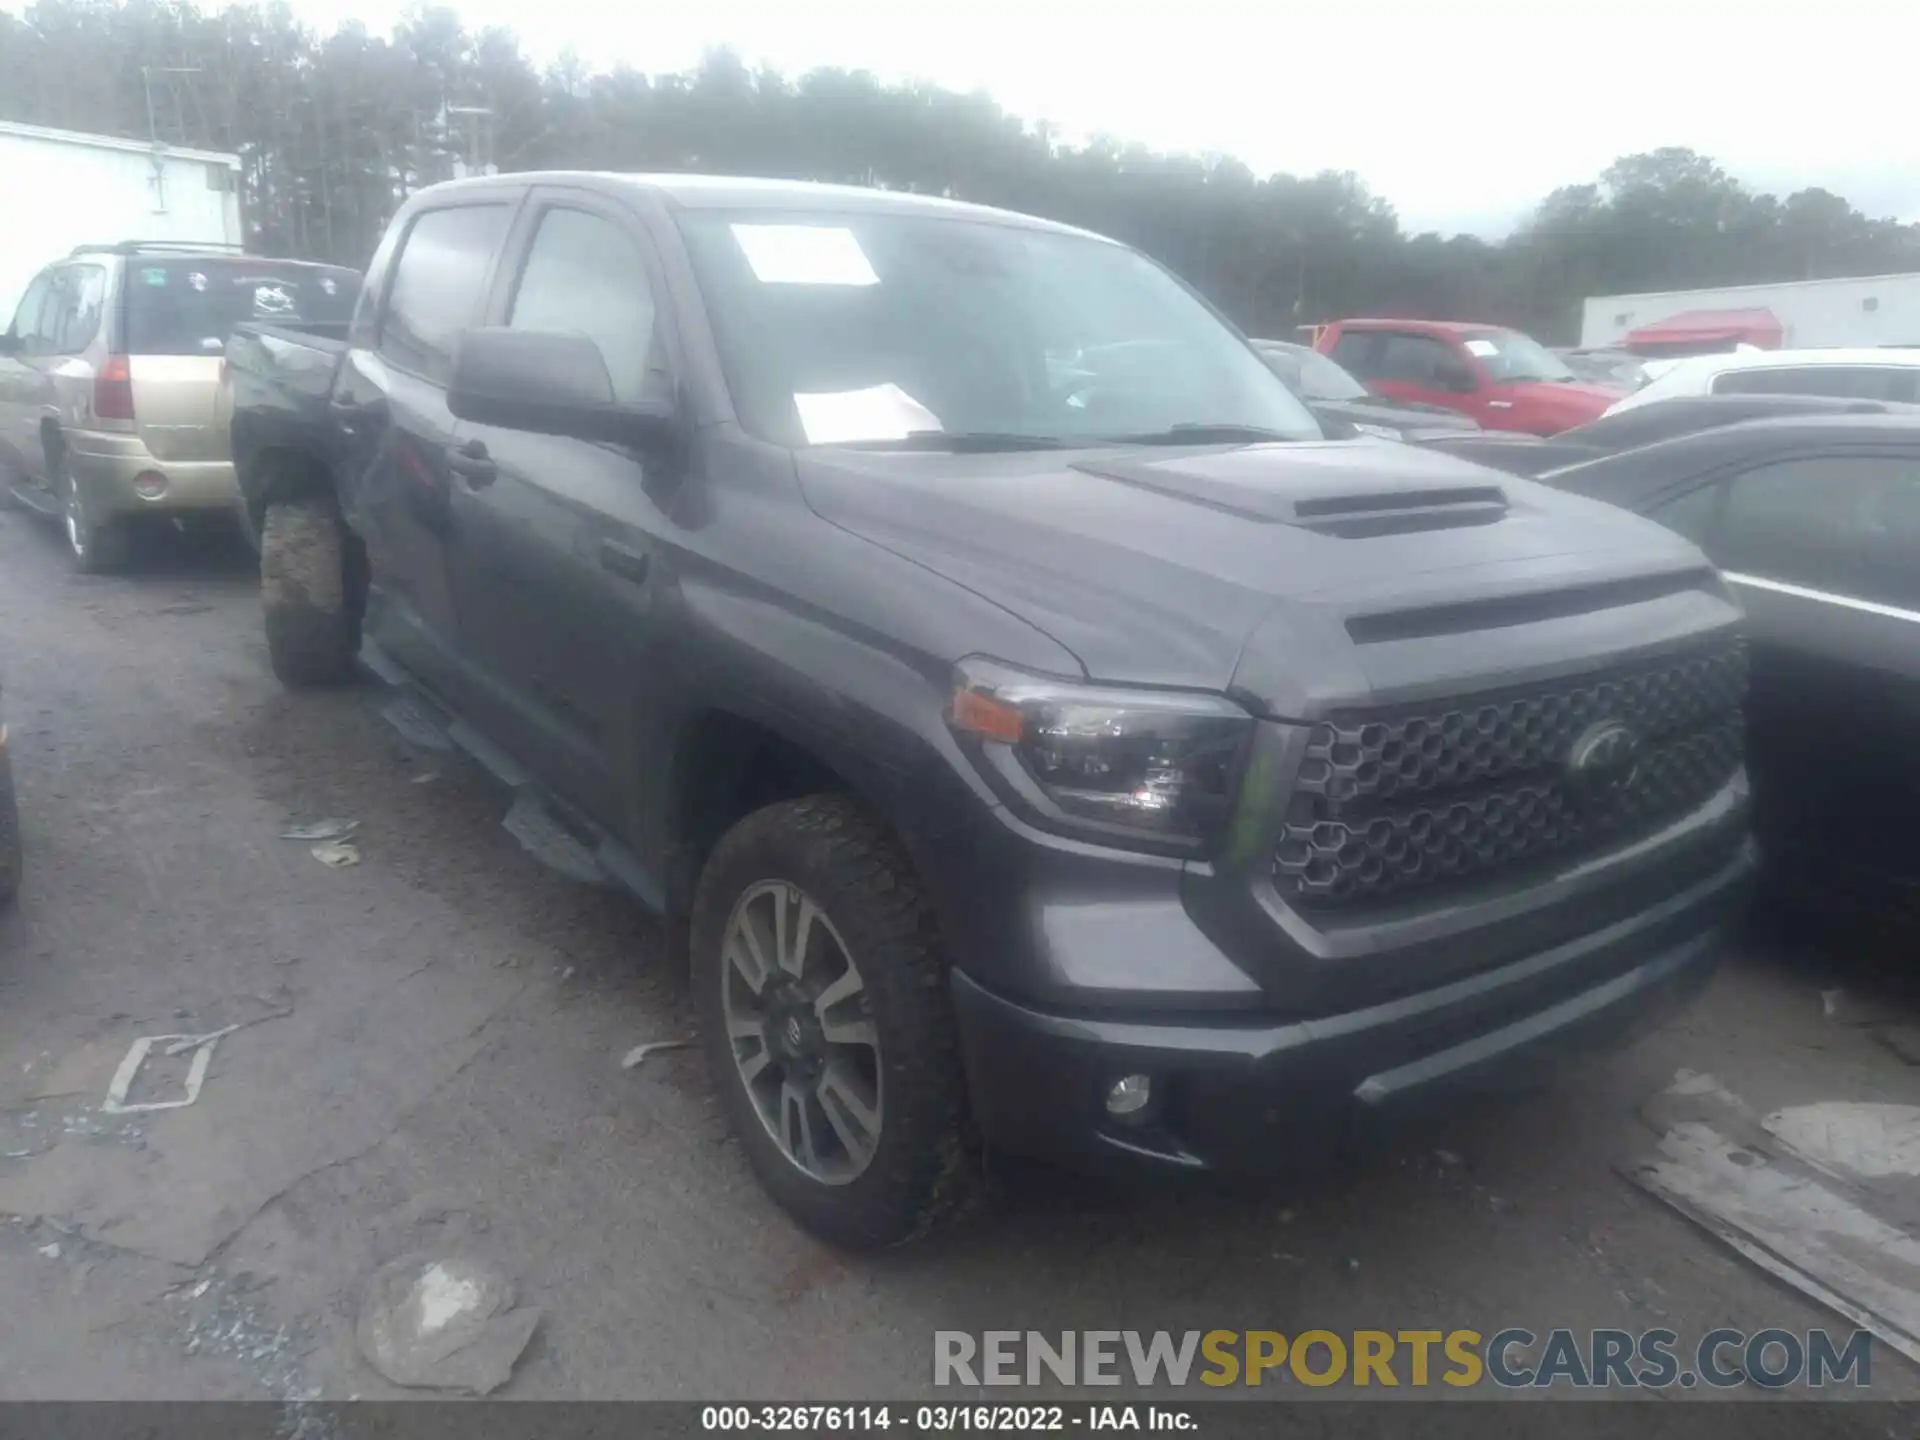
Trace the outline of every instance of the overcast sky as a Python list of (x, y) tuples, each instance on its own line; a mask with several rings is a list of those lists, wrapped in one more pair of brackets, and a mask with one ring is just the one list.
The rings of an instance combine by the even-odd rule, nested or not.
[[(1557, 185), (1591, 179), (1619, 154), (1681, 144), (1713, 156), (1749, 185), (1781, 192), (1822, 183), (1870, 213), (1920, 221), (1920, 128), (1912, 113), (1914, 44), (1920, 25), (1901, 0), (1828, 0), (1818, 5), (1723, 4), (1718, 0), (1618, 0), (1578, 5), (1502, 0), (1263, 0), (685, 0), (459, 0), (470, 26), (507, 25), (540, 62), (571, 46), (596, 68), (623, 62), (653, 72), (691, 68), (715, 44), (793, 74), (826, 64), (988, 92), (1020, 117), (1052, 119), (1074, 137), (1101, 131), (1163, 149), (1235, 153), (1258, 172), (1352, 169), (1397, 209), (1406, 228), (1501, 233)], [(323, 29), (352, 16), (383, 32), (402, 11), (405, 0), (291, 0), (295, 10)]]

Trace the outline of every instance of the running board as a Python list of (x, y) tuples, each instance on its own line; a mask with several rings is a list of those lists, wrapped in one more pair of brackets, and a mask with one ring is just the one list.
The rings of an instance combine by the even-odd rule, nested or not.
[(561, 876), (579, 883), (623, 889), (655, 913), (664, 911), (664, 891), (657, 880), (622, 843), (549, 793), (515, 758), (429, 696), (397, 662), (370, 640), (364, 642), (360, 658), (364, 669), (395, 692), (379, 713), (405, 740), (419, 748), (440, 754), (461, 753), (475, 762), (511, 794), (510, 806), (501, 824), (530, 855)]
[(62, 516), (56, 495), (43, 487), (35, 486), (13, 485), (9, 492), (14, 500), (48, 520), (58, 521)]

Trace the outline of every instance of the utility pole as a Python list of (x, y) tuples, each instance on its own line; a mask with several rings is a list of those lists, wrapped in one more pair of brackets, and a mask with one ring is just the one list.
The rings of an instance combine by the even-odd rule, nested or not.
[(469, 174), (494, 173), (492, 118), (494, 113), (490, 106), (444, 106), (444, 114), (469, 117), (472, 122), (468, 129), (466, 167)]
[(154, 75), (185, 75), (201, 73), (198, 67), (167, 67), (143, 66), (142, 70), (151, 152), (152, 177), (151, 182), (155, 198), (154, 214), (164, 214), (167, 210), (167, 198), (165, 192), (165, 171), (162, 147), (157, 128), (157, 114), (154, 97), (153, 80)]

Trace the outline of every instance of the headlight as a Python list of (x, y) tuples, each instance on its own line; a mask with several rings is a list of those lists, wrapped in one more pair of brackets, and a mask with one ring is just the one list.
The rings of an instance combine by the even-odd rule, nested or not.
[(1219, 695), (1098, 687), (1030, 675), (993, 662), (971, 658), (958, 666), (948, 719), (995, 779), (1044, 825), (1087, 837), (1178, 853), (1198, 852), (1219, 831), (1231, 805), (1254, 722), (1246, 711)]

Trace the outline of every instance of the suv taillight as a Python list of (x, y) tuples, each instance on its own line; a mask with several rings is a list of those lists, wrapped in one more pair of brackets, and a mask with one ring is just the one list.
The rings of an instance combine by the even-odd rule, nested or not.
[(95, 380), (93, 409), (95, 418), (132, 421), (135, 417), (129, 359), (122, 355), (114, 355), (105, 361)]

